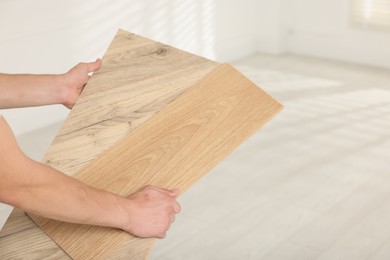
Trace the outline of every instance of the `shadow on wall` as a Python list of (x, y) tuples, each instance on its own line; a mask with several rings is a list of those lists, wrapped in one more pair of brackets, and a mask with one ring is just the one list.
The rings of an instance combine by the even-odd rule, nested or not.
[[(0, 1), (0, 72), (11, 73), (62, 73), (81, 61), (90, 61), (102, 56), (119, 28), (183, 49), (187, 51), (213, 59), (215, 58), (215, 0), (161, 0), (157, 1), (147, 0), (123, 0), (111, 1), (107, 0), (81, 1), (72, 0), (64, 1), (39, 0), (32, 2), (25, 0), (15, 0), (11, 1)], [(68, 110), (60, 106), (44, 107), (1, 111), (11, 126), (15, 134), (19, 135), (65, 119)]]
[[(80, 9), (84, 10), (85, 14), (81, 18), (80, 25), (72, 31), (77, 35), (82, 35), (82, 42), (74, 41), (71, 48), (85, 50), (86, 59), (92, 59), (97, 56), (101, 56), (119, 27), (126, 30), (185, 50), (200, 55), (210, 58), (215, 58), (214, 45), (214, 37), (215, 33), (214, 22), (214, 0), (197, 1), (193, 0), (189, 1), (170, 0), (156, 1), (116, 1), (114, 5), (112, 1), (104, 0), (93, 2), (93, 7), (89, 4), (78, 4)], [(92, 12), (92, 16), (88, 17)]]
[(13, 1), (1, 1), (0, 6), (0, 48), (0, 54), (2, 58), (0, 62), (0, 71), (14, 73), (28, 72), (33, 73), (53, 73), (62, 72), (81, 60), (92, 60), (103, 55), (118, 28), (124, 29), (212, 59), (216, 58), (214, 49), (215, 43), (215, 0), (204, 0), (200, 1), (192, 0), (166, 0), (154, 1), (124, 0), (110, 1), (106, 0), (84, 1), (60, 1), (40, 0), (32, 2), (24, 0), (17, 0)]

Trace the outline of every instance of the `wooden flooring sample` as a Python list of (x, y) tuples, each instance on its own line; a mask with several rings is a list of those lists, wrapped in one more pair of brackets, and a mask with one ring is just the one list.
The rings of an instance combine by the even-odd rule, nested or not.
[[(79, 99), (49, 149), (44, 159), (45, 163), (92, 186), (114, 192), (125, 196), (148, 184), (168, 188), (179, 187), (182, 192), (188, 188), (275, 114), (282, 106), (229, 65), (221, 65), (215, 62), (127, 32), (119, 30), (103, 58), (102, 68), (92, 76)], [(70, 256), (75, 259), (144, 259), (150, 251), (155, 239), (139, 239), (119, 230), (108, 228), (63, 223), (35, 216), (31, 216), (38, 225)]]
[[(180, 188), (182, 192), (186, 190), (258, 129), (280, 110), (282, 106), (270, 96), (260, 89), (229, 65), (220, 65), (214, 70), (180, 96), (110, 149), (80, 172), (74, 175), (74, 177), (92, 186), (114, 192), (124, 196), (129, 195), (145, 185), (149, 184), (170, 189), (176, 187)], [(40, 218), (34, 218), (43, 230), (74, 259), (108, 259), (112, 258), (145, 259), (153, 245), (154, 239), (139, 239), (119, 230), (92, 226), (71, 224)]]
[(72, 259), (40, 229), (31, 221), (22, 210), (15, 208), (12, 213), (0, 234), (0, 259), (18, 259), (39, 260), (43, 259), (48, 260), (67, 260)]
[[(43, 162), (69, 175), (74, 175), (103, 153), (122, 139), (189, 88), (218, 66), (218, 63), (152, 40), (119, 29), (102, 60), (103, 62), (101, 69), (92, 76), (45, 156)], [(14, 216), (18, 215), (27, 223), (31, 225), (29, 236), (21, 235), (19, 229), (11, 229), (9, 234), (5, 237), (0, 238), (1, 245), (0, 258), (9, 259), (18, 258), (23, 255), (32, 260), (39, 259), (49, 259), (46, 254), (54, 250), (63, 251), (25, 215), (12, 214), (7, 224), (21, 223)], [(20, 245), (25, 245), (21, 248), (15, 247), (15, 240)], [(66, 258), (66, 254), (62, 253), (61, 259)], [(57, 259), (58, 254), (54, 254), (52, 259)], [(20, 228), (24, 229), (24, 223)]]
[(143, 122), (155, 114), (219, 65), (215, 62), (149, 39), (121, 30), (119, 30), (102, 59), (102, 68), (92, 76), (74, 107), (45, 155), (43, 162), (69, 175), (73, 175), (82, 169), (108, 149), (126, 136)]

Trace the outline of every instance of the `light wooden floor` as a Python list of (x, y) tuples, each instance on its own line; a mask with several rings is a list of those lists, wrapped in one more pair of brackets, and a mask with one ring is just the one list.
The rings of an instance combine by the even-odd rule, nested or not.
[[(151, 259), (167, 260), (184, 259), (390, 259), (390, 71), (374, 68), (289, 55), (280, 57), (257, 55), (235, 62), (236, 67), (284, 104), (285, 108), (277, 117), (180, 198), (182, 210), (166, 239), (158, 241), (152, 253)], [(40, 157), (49, 141), (39, 144), (37, 137), (47, 140), (54, 136), (57, 126), (52, 126), (42, 131), (19, 137), (20, 142), (31, 156)]]

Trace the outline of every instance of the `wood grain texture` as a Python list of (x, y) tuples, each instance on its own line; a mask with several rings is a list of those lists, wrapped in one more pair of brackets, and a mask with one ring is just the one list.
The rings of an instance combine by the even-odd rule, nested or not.
[[(221, 65), (142, 125), (88, 166), (74, 177), (94, 187), (111, 191), (124, 196), (129, 195), (145, 185), (149, 184), (170, 189), (176, 187), (180, 188), (181, 192), (185, 191), (219, 162), (236, 148), (282, 108), (280, 104), (260, 89), (229, 65)], [(73, 259), (100, 259), (128, 257), (132, 259), (144, 259), (154, 243), (154, 239), (139, 239), (119, 230), (109, 228), (63, 223), (38, 217), (33, 218), (50, 237), (55, 240)], [(117, 250), (127, 253), (119, 256)]]
[[(44, 157), (43, 162), (69, 175), (73, 175), (79, 171), (149, 118), (168, 104), (219, 65), (218, 63), (125, 31), (119, 29), (102, 60), (102, 68), (91, 77), (83, 92), (61, 128), (58, 134)], [(0, 250), (0, 259), (13, 258), (9, 252), (2, 249), (4, 248), (17, 248), (13, 246), (14, 238), (21, 244), (27, 245), (21, 251), (31, 259), (42, 259), (35, 249), (40, 248), (41, 252), (50, 251), (55, 247), (62, 252), (62, 250), (50, 239), (27, 217), (18, 213), (12, 214), (8, 222), (14, 224), (15, 228), (2, 230), (0, 234), (9, 237), (3, 241)], [(33, 232), (35, 237), (18, 235), (27, 224), (38, 231)], [(20, 253), (15, 251), (15, 258), (19, 259)], [(23, 222), (18, 222), (20, 218), (17, 216), (22, 216)]]
[(102, 67), (90, 79), (81, 95), (46, 154), (43, 161), (47, 164), (69, 175), (73, 175), (99, 156), (103, 152), (126, 136), (134, 129), (172, 101), (219, 65), (215, 62), (125, 31), (119, 30), (102, 59)]
[(31, 221), (21, 209), (15, 208), (12, 212), (10, 216), (10, 220), (6, 222), (6, 223), (0, 233), (0, 238), (11, 235), (18, 232), (31, 228), (36, 227), (34, 223), (32, 222)]
[[(48, 236), (44, 236), (43, 232), (37, 227), (19, 232), (12, 236), (7, 236), (0, 239), (1, 255), (2, 259), (23, 259), (27, 260), (36, 259), (61, 260), (65, 260), (72, 259), (64, 253), (65, 252), (51, 240)], [(32, 243), (26, 243), (26, 241), (35, 241)]]
[(71, 259), (66, 253), (37, 226), (30, 219), (22, 210), (15, 208), (6, 224), (0, 233), (0, 259), (24, 259), (28, 260), (35, 259), (51, 259), (55, 260), (59, 259), (63, 260), (67, 260)]

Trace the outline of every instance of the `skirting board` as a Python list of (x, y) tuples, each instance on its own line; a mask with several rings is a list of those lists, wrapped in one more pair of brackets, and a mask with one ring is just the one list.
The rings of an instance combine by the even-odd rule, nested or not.
[[(90, 185), (126, 196), (148, 184), (166, 188), (179, 187), (182, 193), (186, 190), (270, 119), (282, 108), (280, 104), (229, 65), (220, 65), (190, 87), (154, 115), (101, 155), (95, 160), (73, 176)], [(75, 259), (145, 259), (153, 245), (154, 239), (143, 239), (137, 238), (117, 229), (65, 223), (34, 216), (31, 218), (69, 255)], [(93, 106), (88, 110), (93, 113)], [(99, 95), (95, 91), (92, 95)]]

